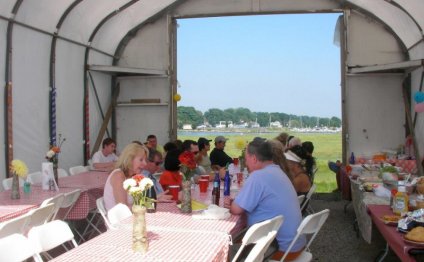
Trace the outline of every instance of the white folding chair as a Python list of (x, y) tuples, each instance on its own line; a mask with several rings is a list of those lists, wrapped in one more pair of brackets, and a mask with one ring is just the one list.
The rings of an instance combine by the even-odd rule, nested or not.
[(59, 220), (55, 220), (42, 225), (31, 228), (28, 234), (28, 239), (32, 241), (35, 249), (37, 253), (43, 253), (47, 258), (52, 259), (52, 257), (46, 252), (52, 249), (61, 245), (68, 251), (69, 250), (64, 243), (73, 242), (74, 247), (78, 246), (74, 238), (74, 235), (66, 222)]
[(69, 171), (71, 176), (74, 175), (85, 172), (89, 171), (89, 169), (87, 167), (83, 166), (76, 166), (69, 168)]
[(41, 225), (49, 221), (54, 212), (55, 207), (54, 203), (50, 203), (46, 205), (38, 207), (38, 208), (30, 210), (28, 213), (30, 215), (30, 219), (27, 227), (30, 229), (33, 227)]
[(33, 257), (34, 261), (39, 262), (43, 261), (40, 256), (36, 251), (31, 241), (27, 239), (24, 235), (20, 234), (13, 234), (8, 236), (0, 238), (0, 261), (15, 262), (20, 262), (32, 257)]
[(75, 203), (78, 199), (80, 195), (81, 191), (80, 189), (77, 189), (70, 192), (68, 192), (64, 194), (64, 198), (61, 205), (59, 210), (56, 215), (56, 219), (63, 220), (65, 220), (73, 207)]
[(102, 217), (108, 230), (111, 229), (115, 229), (115, 228), (110, 222), (107, 216), (107, 212), (105, 207), (104, 204), (104, 199), (103, 197), (96, 199), (96, 203), (98, 210)]
[(308, 205), (312, 196), (316, 189), (316, 186), (317, 185), (313, 184), (310, 189), (306, 195), (305, 199), (301, 207), (302, 214), (305, 210), (308, 214), (310, 214), (314, 213), (314, 211), (310, 205)]
[(59, 168), (58, 171), (58, 177), (65, 177), (69, 176), (66, 170), (64, 169)]
[(64, 198), (64, 194), (62, 193), (59, 194), (53, 197), (44, 200), (40, 206), (41, 207), (45, 206), (51, 203), (55, 204), (54, 205), (54, 209), (52, 215), (48, 220), (49, 221), (53, 220), (55, 219), (58, 212), (62, 205)]
[[(7, 178), (3, 179), (2, 183), (4, 191), (5, 190), (10, 190), (12, 186), (13, 177), (9, 177), (11, 178)], [(21, 178), (19, 178), (19, 186), (22, 187), (23, 187), (23, 185), (25, 181)]]
[(0, 223), (0, 238), (17, 233), (20, 234), (25, 234), (26, 232), (27, 226), (30, 220), (30, 216), (29, 213), (27, 213), (22, 215)]
[(132, 213), (128, 206), (124, 204), (120, 203), (119, 203), (113, 207), (107, 212), (107, 216), (111, 225), (117, 225), (123, 220), (133, 215), (132, 214)]
[(32, 184), (40, 184), (41, 186), (42, 182), (42, 172), (40, 171), (36, 171), (38, 172), (31, 173), (27, 175), (27, 182), (31, 183)]
[(302, 204), (305, 199), (305, 195), (299, 195), (298, 198), (299, 206), (302, 206)]
[(304, 249), (300, 255), (296, 259), (290, 261), (301, 262), (312, 261), (312, 253), (310, 253), (309, 247), (324, 223), (327, 219), (330, 212), (329, 208), (314, 214), (309, 215), (302, 221), (297, 230), (297, 234), (285, 252), (285, 254), (280, 261), (283, 261), (291, 250), (293, 246), (301, 235), (311, 235)]
[(252, 244), (256, 244), (252, 249), (247, 256), (244, 261), (263, 261), (264, 255), (271, 243), (274, 239), (284, 219), (281, 215), (255, 224), (250, 227), (245, 234), (242, 240), (242, 243), (236, 254), (231, 262), (236, 262), (246, 246)]

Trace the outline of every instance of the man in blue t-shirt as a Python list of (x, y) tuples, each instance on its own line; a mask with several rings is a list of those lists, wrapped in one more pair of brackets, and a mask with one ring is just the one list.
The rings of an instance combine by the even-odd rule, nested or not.
[[(275, 243), (271, 247), (278, 243), (278, 251), (272, 258), (279, 260), (296, 235), (298, 227), (302, 221), (302, 217), (299, 204), (296, 193), (289, 179), (279, 166), (273, 163), (272, 147), (270, 143), (261, 138), (256, 138), (248, 144), (246, 151), (246, 164), (251, 172), (248, 178), (233, 202), (230, 209), (231, 213), (238, 215), (246, 213), (247, 217), (248, 226), (274, 217), (280, 215), (284, 215), (284, 221), (277, 234)], [(306, 239), (302, 236), (297, 241), (290, 252), (291, 257), (300, 254), (306, 243)]]

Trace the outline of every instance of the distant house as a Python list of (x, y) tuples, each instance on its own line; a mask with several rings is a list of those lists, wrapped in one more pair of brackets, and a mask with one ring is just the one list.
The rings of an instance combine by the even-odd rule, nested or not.
[(282, 124), (278, 121), (275, 121), (270, 123), (270, 127), (281, 128), (282, 128)]
[(192, 130), (192, 125), (190, 124), (184, 124), (182, 129), (185, 130)]
[(219, 124), (218, 124), (214, 127), (219, 128), (226, 128), (226, 121), (220, 121)]

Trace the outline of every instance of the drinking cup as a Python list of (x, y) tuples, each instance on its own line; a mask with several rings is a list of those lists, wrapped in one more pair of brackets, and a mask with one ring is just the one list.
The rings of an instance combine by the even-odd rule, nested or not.
[(169, 192), (172, 196), (172, 200), (173, 200), (177, 201), (178, 199), (178, 195), (180, 186), (178, 185), (170, 185), (168, 188)]
[(201, 175), (201, 177), (200, 175), (201, 179), (205, 179), (209, 181), (210, 181), (210, 176), (208, 175)]
[(209, 180), (207, 179), (201, 179), (200, 178), (199, 183), (200, 192), (204, 193), (207, 192), (208, 184), (209, 184)]
[(23, 189), (24, 193), (31, 193), (31, 183), (27, 182), (24, 182), (24, 184)]
[(241, 173), (237, 173), (237, 183), (240, 184), (243, 182), (243, 173), (239, 172)]

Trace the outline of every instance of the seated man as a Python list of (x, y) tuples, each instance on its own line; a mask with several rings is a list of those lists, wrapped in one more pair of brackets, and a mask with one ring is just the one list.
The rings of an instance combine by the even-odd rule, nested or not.
[(162, 201), (163, 200), (169, 200), (173, 197), (170, 195), (165, 195), (169, 192), (168, 191), (164, 191), (162, 187), (159, 182), (153, 174), (157, 173), (161, 169), (160, 166), (162, 163), (162, 154), (158, 151), (155, 150), (151, 148), (148, 148), (149, 154), (146, 163), (146, 165), (142, 170), (143, 175), (150, 178), (153, 181), (154, 187), (155, 192), (158, 200)]
[[(269, 248), (278, 250), (271, 259), (280, 260), (286, 250), (297, 233), (297, 229), (302, 220), (302, 217), (296, 193), (288, 177), (284, 173), (279, 166), (273, 163), (273, 156), (271, 144), (263, 139), (259, 138), (255, 138), (246, 148), (246, 164), (251, 172), (249, 177), (232, 203), (230, 209), (231, 213), (237, 215), (246, 214), (248, 226), (274, 217), (280, 215), (284, 215), (284, 221), (277, 234), (276, 239)], [(306, 243), (305, 237), (300, 237), (294, 245), (289, 255), (291, 259), (296, 258), (302, 251)]]
[(224, 152), (224, 150), (226, 143), (227, 139), (225, 137), (221, 136), (217, 136), (215, 139), (215, 148), (211, 151), (210, 155), (210, 159), (212, 167), (212, 169), (217, 170), (221, 169), (222, 167), (226, 167), (227, 164), (229, 164), (233, 163), (233, 159)]
[(111, 138), (105, 138), (102, 143), (102, 149), (95, 153), (92, 157), (92, 162), (93, 168), (97, 170), (112, 171), (116, 162), (118, 158), (114, 152), (115, 152), (116, 146), (116, 142)]
[(155, 149), (155, 150), (160, 152), (162, 155), (164, 152), (164, 151), (163, 147), (158, 144), (157, 141), (157, 137), (155, 135), (151, 134), (147, 136), (146, 145), (149, 148)]

